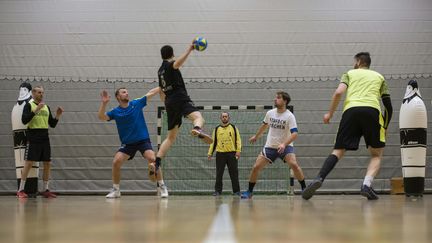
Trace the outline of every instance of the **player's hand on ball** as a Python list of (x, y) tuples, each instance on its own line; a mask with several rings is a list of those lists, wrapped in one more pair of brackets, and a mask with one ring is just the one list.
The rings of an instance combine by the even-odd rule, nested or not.
[(331, 117), (330, 113), (326, 113), (323, 118), (324, 125), (325, 124), (329, 124), (330, 122)]
[(255, 135), (253, 136), (249, 139), (249, 141), (251, 144), (255, 143), (257, 139)]

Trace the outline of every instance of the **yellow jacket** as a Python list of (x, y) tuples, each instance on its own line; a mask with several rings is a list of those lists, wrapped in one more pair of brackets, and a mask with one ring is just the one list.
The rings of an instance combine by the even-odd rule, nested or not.
[[(210, 146), (208, 151), (208, 155), (211, 156), (215, 150), (218, 152), (241, 152), (241, 148), (242, 146), (240, 134), (238, 128), (237, 128), (232, 124), (228, 124), (228, 125), (224, 127), (220, 125), (218, 126), (214, 129), (212, 134), (213, 142)], [(215, 146), (216, 143), (216, 148)]]

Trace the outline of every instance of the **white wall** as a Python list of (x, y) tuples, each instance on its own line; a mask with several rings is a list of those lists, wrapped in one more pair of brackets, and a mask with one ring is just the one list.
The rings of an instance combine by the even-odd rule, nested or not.
[(432, 72), (432, 0), (374, 0), (354, 1), (332, 0), (289, 1), (285, 0), (217, 0), (154, 1), (150, 0), (27, 0), (0, 1), (0, 78), (34, 77), (54, 80), (89, 79), (155, 80), (160, 61), (159, 48), (165, 44), (172, 44), (179, 55), (194, 36), (205, 36), (209, 42), (208, 50), (202, 53), (194, 53), (184, 69), (184, 77), (189, 78), (222, 78), (226, 80), (251, 77), (269, 77), (299, 79), (310, 77), (317, 79), (336, 78), (351, 65), (353, 55), (360, 51), (371, 51), (374, 69), (396, 79), (402, 74), (414, 74), (428, 78)]

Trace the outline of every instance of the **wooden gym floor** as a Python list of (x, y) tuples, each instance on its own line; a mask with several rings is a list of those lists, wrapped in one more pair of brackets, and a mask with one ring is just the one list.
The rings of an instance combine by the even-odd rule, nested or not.
[(231, 242), (393, 242), (432, 242), (432, 195), (426, 195), (422, 198), (414, 199), (397, 195), (381, 195), (379, 201), (368, 201), (358, 195), (316, 195), (309, 201), (302, 200), (300, 196), (271, 196), (257, 195), (251, 200), (242, 200), (228, 195), (217, 198), (210, 196), (171, 196), (167, 199), (160, 199), (155, 196), (125, 196), (120, 199), (108, 200), (101, 196), (61, 196), (56, 199), (35, 199), (19, 200), (12, 196), (0, 196), (0, 242), (93, 242)]

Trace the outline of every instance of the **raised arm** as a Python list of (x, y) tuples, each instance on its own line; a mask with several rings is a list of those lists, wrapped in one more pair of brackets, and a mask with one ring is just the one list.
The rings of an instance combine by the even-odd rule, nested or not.
[(147, 100), (149, 100), (154, 96), (157, 94), (159, 94), (161, 91), (160, 87), (155, 87), (157, 88), (154, 88), (148, 91), (149, 92), (145, 95), (147, 98)]
[(98, 118), (101, 120), (107, 121), (110, 120), (110, 117), (106, 115), (106, 107), (110, 99), (110, 96), (109, 96), (107, 91), (105, 90), (103, 90), (100, 95), (101, 97), (101, 103), (98, 112)]
[(175, 69), (179, 69), (184, 63), (189, 55), (194, 49), (192, 42), (188, 47), (186, 51), (180, 56), (177, 58), (173, 64), (173, 68)]

